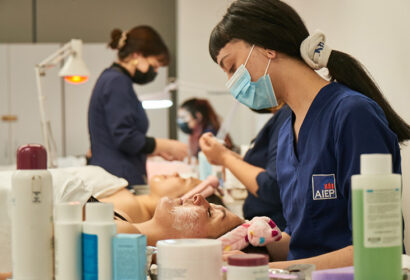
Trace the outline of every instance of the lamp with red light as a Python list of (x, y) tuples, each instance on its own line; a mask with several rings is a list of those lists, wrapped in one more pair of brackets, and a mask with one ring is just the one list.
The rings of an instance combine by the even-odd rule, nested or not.
[(43, 92), (41, 82), (41, 78), (45, 76), (46, 70), (57, 65), (66, 58), (65, 63), (59, 72), (59, 76), (64, 78), (65, 81), (72, 84), (80, 84), (87, 81), (90, 73), (82, 58), (82, 40), (77, 39), (73, 39), (64, 45), (59, 49), (41, 62), (35, 66), (36, 79), (37, 83), (37, 90), (39, 103), (41, 123), (44, 145), (47, 151), (48, 157), (48, 167), (57, 167), (57, 147), (52, 132), (50, 121), (47, 117), (45, 106), (45, 100), (46, 98)]

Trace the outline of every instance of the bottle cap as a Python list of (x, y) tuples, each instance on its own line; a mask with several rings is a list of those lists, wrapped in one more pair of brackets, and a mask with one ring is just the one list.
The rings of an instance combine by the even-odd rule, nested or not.
[(82, 222), (82, 205), (78, 202), (70, 202), (68, 203), (60, 203), (55, 206), (55, 217), (54, 217), (56, 222)]
[(361, 162), (361, 166), (360, 171), (361, 169), (361, 174), (391, 174), (392, 172), (392, 158), (391, 154), (362, 154), (360, 158)]
[(42, 145), (36, 144), (29, 144), (20, 147), (17, 151), (17, 169), (22, 170), (30, 170), (43, 169), (47, 169), (47, 153), (45, 149)]
[(241, 254), (239, 255), (233, 255), (228, 257), (228, 265), (237, 266), (258, 266), (267, 265), (269, 261), (269, 257), (267, 255), (261, 254)]
[(86, 206), (86, 221), (89, 222), (112, 222), (114, 218), (114, 215), (113, 204), (109, 203), (103, 203), (93, 202), (91, 203), (87, 203)]

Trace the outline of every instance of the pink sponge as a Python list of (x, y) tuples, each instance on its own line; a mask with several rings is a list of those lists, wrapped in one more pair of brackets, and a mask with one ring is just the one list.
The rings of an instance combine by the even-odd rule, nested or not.
[(241, 225), (219, 238), (222, 243), (222, 247), (224, 251), (240, 250), (246, 247), (250, 244), (254, 246), (264, 246), (270, 242), (279, 241), (282, 237), (280, 229), (276, 225), (270, 218), (266, 217), (255, 217), (251, 220)]

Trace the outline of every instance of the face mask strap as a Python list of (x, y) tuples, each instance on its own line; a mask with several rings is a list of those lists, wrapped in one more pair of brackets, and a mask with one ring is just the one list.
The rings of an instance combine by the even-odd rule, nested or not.
[(269, 61), (265, 70), (264, 77), (266, 75), (269, 67), (270, 66), (271, 58), (269, 58)]
[(244, 66), (246, 66), (246, 65), (248, 61), (255, 46), (256, 45), (252, 45), (251, 49), (249, 53), (245, 62)]

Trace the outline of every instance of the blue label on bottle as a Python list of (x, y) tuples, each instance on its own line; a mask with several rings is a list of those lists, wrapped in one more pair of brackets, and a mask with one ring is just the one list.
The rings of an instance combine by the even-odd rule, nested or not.
[(82, 233), (83, 253), (83, 280), (98, 280), (98, 239), (97, 235)]

